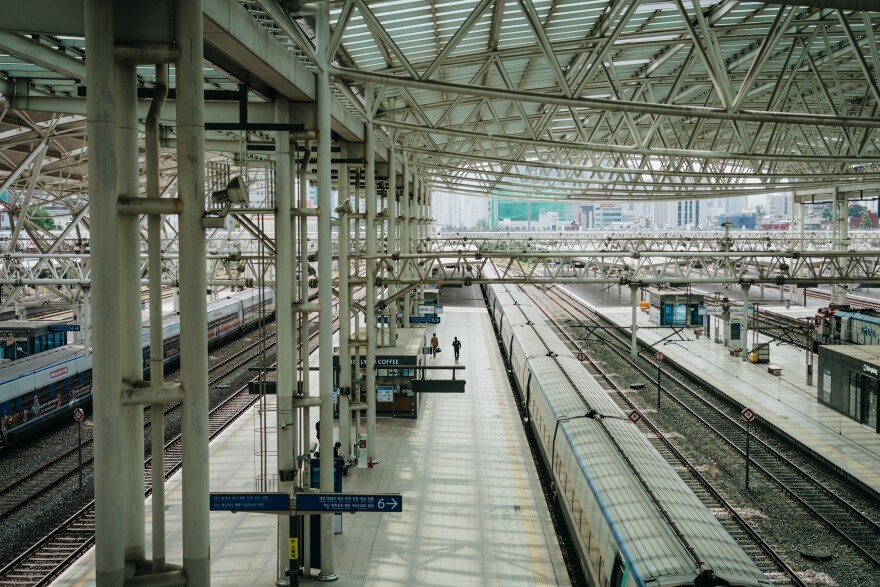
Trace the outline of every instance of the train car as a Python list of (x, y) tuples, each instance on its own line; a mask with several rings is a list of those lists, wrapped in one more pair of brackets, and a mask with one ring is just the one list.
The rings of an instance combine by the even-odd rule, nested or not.
[(769, 587), (770, 582), (638, 430), (593, 377), (566, 351), (557, 350), (565, 345), (549, 327), (512, 326), (511, 359), (512, 375), (526, 402), (529, 421), (551, 476), (567, 524), (576, 543), (579, 559), (590, 584), (614, 587), (701, 585), (728, 585), (744, 587)]
[[(81, 345), (68, 345), (62, 348), (52, 350), (0, 366), (0, 445), (6, 446), (54, 423), (80, 405), (88, 405), (91, 401), (91, 356)], [(270, 289), (254, 289), (236, 293), (208, 304), (207, 321), (209, 346), (214, 346), (256, 325), (261, 316), (268, 318), (274, 315), (275, 305), (274, 291)], [(163, 319), (164, 364), (169, 368), (179, 362), (180, 322), (178, 315)], [(142, 334), (144, 377), (149, 378), (149, 331), (147, 327)]]
[(821, 344), (831, 345), (846, 344), (875, 345), (880, 344), (880, 312), (872, 309), (855, 309), (848, 306), (832, 306), (825, 308), (820, 308), (817, 312), (814, 320), (816, 345)]
[(570, 352), (564, 343), (554, 335), (550, 327), (544, 324), (537, 325), (525, 325), (513, 326), (507, 329), (507, 335), (503, 337), (502, 342), (514, 373), (521, 376), (517, 380), (524, 382), (528, 387), (528, 381), (525, 375), (526, 363), (531, 357), (548, 356), (571, 356)]
[(61, 348), (50, 350), (3, 366), (0, 370), (0, 443), (5, 446), (59, 420), (76, 407), (91, 402), (91, 357), (81, 345), (68, 345)]

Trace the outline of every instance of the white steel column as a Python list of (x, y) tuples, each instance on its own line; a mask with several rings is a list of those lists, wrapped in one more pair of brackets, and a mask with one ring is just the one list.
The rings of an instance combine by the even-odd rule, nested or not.
[[(123, 380), (132, 383), (143, 380), (143, 363), (141, 329), (140, 216), (130, 214), (119, 217), (120, 274), (118, 286), (121, 298), (119, 322), (119, 345), (122, 352), (121, 363)], [(123, 407), (123, 465), (125, 505), (124, 510), (124, 530), (125, 558), (127, 563), (136, 563), (145, 559), (144, 465), (143, 406), (135, 405)], [(139, 156), (136, 88), (137, 82), (135, 65), (118, 62), (116, 73), (118, 116), (118, 184), (121, 197), (135, 198), (139, 196)]]
[[(835, 186), (833, 191), (832, 210), (832, 248), (836, 251), (840, 251), (846, 249), (846, 241), (848, 234), (848, 201), (844, 194), (840, 193), (839, 188)], [(843, 284), (832, 284), (831, 304), (846, 305), (846, 290)], [(832, 265), (832, 277), (840, 277), (840, 273), (837, 263), (841, 260), (834, 258)]]
[(121, 587), (124, 582), (123, 520), (124, 495), (118, 490), (122, 486), (121, 419), (120, 387), (121, 377), (120, 353), (117, 334), (120, 302), (117, 286), (120, 264), (118, 245), (119, 231), (117, 209), (117, 120), (115, 68), (113, 58), (114, 37), (112, 4), (99, 0), (85, 0), (84, 13), (86, 51), (90, 56), (85, 65), (90, 87), (87, 98), (87, 121), (89, 141), (89, 192), (91, 211), (91, 274), (94, 285), (95, 319), (92, 362), (96, 520), (96, 582), (104, 587)]
[[(292, 283), (290, 276), (295, 270), (292, 252), (293, 244), (291, 235), (292, 179), (290, 152), (290, 136), (288, 131), (279, 131), (275, 137), (275, 173), (276, 207), (275, 231), (276, 245), (276, 282), (275, 291), (277, 303), (276, 321), (277, 361), (277, 381), (276, 385), (277, 401), (277, 463), (279, 471), (292, 471), (295, 467), (293, 411), (294, 364), (289, 360), (293, 354)], [(278, 545), (279, 573), (275, 585), (288, 585), (289, 581), (285, 569), (294, 574), (298, 569), (290, 569), (289, 548), (290, 516), (278, 516)], [(275, 97), (275, 121), (284, 125), (289, 122), (289, 104), (287, 98)], [(287, 477), (288, 481), (282, 480), (279, 486), (280, 491), (289, 493), (292, 497), (295, 484), (292, 477)]]
[[(91, 287), (88, 285), (83, 285), (82, 288), (82, 343), (88, 354), (92, 353), (92, 345), (91, 310)], [(93, 268), (94, 266), (94, 256), (92, 255)], [(94, 215), (92, 215), (92, 221), (94, 222)], [(92, 275), (94, 280), (94, 269)]]
[[(352, 454), (351, 422), (352, 418), (349, 402), (352, 390), (351, 347), (350, 349), (351, 327), (350, 300), (351, 291), (349, 283), (350, 269), (349, 253), (350, 245), (350, 217), (346, 212), (340, 212), (338, 239), (338, 280), (339, 302), (338, 312), (339, 320), (339, 385), (340, 389), (339, 400), (339, 439), (347, 456)], [(348, 166), (342, 165), (339, 171), (339, 194), (340, 208), (348, 201)]]
[[(302, 312), (295, 319), (299, 336), (298, 355), (300, 367), (298, 386), (301, 382), (301, 390), (304, 397), (310, 397), (310, 379), (309, 374), (310, 364), (309, 341), (309, 312)], [(298, 229), (297, 254), (295, 261), (299, 263), (300, 274), (298, 300), (302, 303), (308, 303), (309, 264), (308, 259), (308, 217), (301, 216)], [(311, 143), (307, 141), (304, 154), (298, 169), (298, 178), (299, 192), (297, 204), (299, 208), (305, 208), (308, 200), (308, 182), (307, 178), (308, 164), (311, 157)], [(301, 446), (304, 452), (310, 445), (311, 426), (309, 409), (302, 409), (300, 420), (302, 427)], [(308, 569), (309, 557), (303, 556), (304, 566)], [(309, 526), (305, 525), (304, 533), (309, 533)], [(308, 542), (304, 540), (304, 549), (309, 548)]]
[[(148, 227), (150, 342), (150, 385), (157, 388), (164, 386), (164, 353), (162, 319), (162, 290), (161, 233), (162, 215), (155, 214), (148, 216)], [(152, 501), (151, 505), (152, 523), (152, 549), (153, 573), (164, 573), (166, 557), (165, 530), (165, 507), (164, 452), (165, 418), (163, 404), (152, 404), (151, 409), (151, 469), (163, 474), (152, 476)], [(153, 101), (150, 106), (145, 126), (145, 157), (147, 197), (160, 198), (159, 139), (159, 122), (161, 110), (167, 97), (169, 64), (156, 65), (156, 82)]]
[(750, 284), (746, 283), (742, 283), (743, 301), (743, 313), (741, 319), (741, 336), (742, 344), (741, 359), (744, 363), (748, 361), (749, 343), (748, 339), (749, 307), (750, 309), (749, 294)]
[(366, 310), (365, 314), (366, 352), (367, 436), (369, 461), (377, 464), (376, 409), (376, 372), (375, 368), (377, 339), (376, 304), (377, 299), (375, 282), (376, 274), (377, 238), (376, 213), (377, 203), (375, 169), (375, 134), (370, 114), (374, 97), (372, 84), (366, 84), (366, 102), (367, 120), (365, 124), (365, 143), (364, 147), (365, 177), (366, 271)]
[(639, 300), (638, 298), (639, 286), (634, 284), (630, 286), (631, 294), (631, 304), (632, 308), (631, 317), (631, 346), (630, 353), (632, 358), (637, 358), (638, 348), (637, 340), (638, 324), (638, 318)]
[(206, 240), (202, 222), (205, 205), (204, 148), (204, 118), (203, 43), (192, 41), (203, 39), (203, 9), (201, 0), (175, 3), (176, 38), (184, 41), (179, 44), (181, 55), (175, 71), (176, 91), (178, 156), (179, 168), (178, 190), (182, 206), (180, 218), (180, 316), (181, 382), (185, 395), (181, 420), (183, 453), (183, 563), (189, 587), (208, 586), (210, 582), (208, 411), (208, 349), (205, 323), (207, 311), (206, 290)]
[[(424, 184), (422, 178), (418, 176), (417, 205), (418, 212), (417, 235), (415, 245), (416, 250), (421, 252), (425, 239), (426, 232), (425, 229), (425, 219), (426, 215), (425, 210), (425, 203)], [(425, 282), (422, 281), (419, 286), (418, 291), (419, 292), (416, 305), (424, 304), (425, 300)], [(414, 182), (417, 180), (414, 176)]]
[(340, 389), (339, 400), (339, 438), (344, 450), (344, 455), (348, 456), (352, 454), (351, 422), (352, 417), (349, 405), (352, 390), (351, 379), (351, 351), (350, 347), (351, 329), (350, 299), (351, 291), (349, 282), (350, 272), (350, 217), (346, 210), (350, 208), (349, 197), (350, 173), (347, 165), (343, 163), (338, 168), (338, 199), (339, 205), (337, 209), (339, 217), (338, 240), (338, 281), (339, 303), (338, 311), (339, 321), (339, 385)]
[[(318, 177), (318, 243), (319, 319), (319, 394), (321, 399), (320, 412), (320, 470), (322, 492), (333, 492), (334, 487), (333, 474), (333, 447), (334, 443), (332, 393), (333, 380), (332, 347), (332, 278), (331, 217), (332, 208), (331, 195), (331, 109), (333, 98), (330, 87), (328, 46), (330, 33), (329, 22), (329, 2), (322, 0), (318, 5), (316, 19), (317, 51), (320, 69), (317, 78), (317, 117), (319, 137), (317, 155)], [(321, 571), (318, 579), (324, 581), (335, 581), (338, 577), (335, 572), (333, 528), (333, 515), (321, 515)]]
[[(388, 159), (388, 219), (387, 248), (386, 254), (390, 255), (400, 250), (397, 239), (398, 231), (397, 225), (398, 219), (398, 211), (396, 181), (396, 155), (394, 147), (394, 130), (390, 130), (390, 135)], [(397, 301), (387, 306), (389, 330), (390, 346), (395, 347), (397, 339)], [(395, 295), (398, 290), (398, 285), (391, 285), (386, 296)]]
[[(402, 179), (401, 214), (402, 218), (401, 233), (401, 253), (405, 255), (410, 253), (411, 241), (411, 225), (412, 209), (409, 187), (409, 167), (405, 158), (404, 160)], [(409, 327), (409, 319), (411, 315), (409, 301), (411, 296), (411, 292), (407, 292), (402, 298), (401, 302), (402, 310), (402, 323), (404, 327)]]

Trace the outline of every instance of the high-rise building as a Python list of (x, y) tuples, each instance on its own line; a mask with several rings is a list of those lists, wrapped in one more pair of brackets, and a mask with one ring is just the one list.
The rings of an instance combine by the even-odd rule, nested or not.
[(783, 193), (769, 195), (767, 199), (767, 209), (766, 213), (770, 215), (780, 217), (784, 219), (790, 219), (792, 211), (792, 198), (791, 194)]
[(707, 208), (706, 203), (699, 200), (679, 200), (681, 201), (663, 202), (656, 202), (654, 205), (654, 225), (660, 228), (684, 228), (695, 229), (705, 224)]

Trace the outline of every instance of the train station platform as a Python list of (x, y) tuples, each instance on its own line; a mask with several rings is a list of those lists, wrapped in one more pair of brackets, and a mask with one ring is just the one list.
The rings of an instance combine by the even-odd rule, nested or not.
[[(647, 315), (640, 310), (638, 340), (665, 354), (665, 360), (692, 374), (742, 406), (751, 408), (759, 418), (800, 444), (806, 451), (812, 452), (880, 496), (880, 434), (817, 402), (818, 357), (814, 356), (812, 385), (807, 383), (806, 351), (789, 345), (771, 344), (770, 364), (782, 369), (776, 376), (770, 372), (767, 363), (744, 362), (740, 356), (732, 356), (726, 345), (715, 342), (715, 335), (697, 337), (692, 329), (673, 329), (650, 323)], [(622, 327), (629, 329), (631, 324), (631, 309), (628, 292), (625, 288), (621, 296), (616, 296), (616, 288), (603, 292), (589, 285), (563, 288)], [(796, 313), (804, 308), (792, 305), (789, 312)], [(758, 335), (759, 342), (769, 342), (769, 337)]]
[[(343, 533), (335, 535), (335, 560), (339, 586), (434, 586), (571, 585), (488, 316), (476, 285), (468, 288), (444, 290), (442, 323), (428, 328), (437, 333), (443, 353), (428, 362), (442, 365), (455, 363), (451, 343), (455, 335), (463, 342), (460, 364), (467, 368), (456, 376), (467, 380), (465, 394), (428, 394), (417, 420), (384, 418), (377, 420), (379, 465), (364, 469), (352, 468), (344, 479), (343, 492), (356, 493), (401, 492), (403, 513), (343, 515)], [(216, 587), (252, 585), (275, 586), (277, 548), (276, 519), (271, 515), (215, 512), (211, 514), (212, 585)], [(211, 444), (211, 491), (256, 491), (258, 422), (256, 410), (251, 410)], [(169, 481), (167, 502), (168, 562), (181, 561), (180, 474)], [(94, 549), (53, 584), (68, 587), (94, 584)], [(448, 372), (428, 371), (428, 378), (450, 378)], [(270, 456), (267, 470), (275, 471), (274, 456)], [(150, 526), (150, 504), (147, 500), (147, 532)], [(303, 577), (300, 584), (317, 582)]]

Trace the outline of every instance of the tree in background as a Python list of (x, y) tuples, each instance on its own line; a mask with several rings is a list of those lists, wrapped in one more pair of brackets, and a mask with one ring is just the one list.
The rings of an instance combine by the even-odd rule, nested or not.
[(864, 217), (868, 209), (864, 206), (859, 204), (849, 204), (848, 211), (848, 217)]
[(486, 219), (480, 219), (476, 224), (475, 229), (478, 231), (488, 231), (489, 229), (489, 225)]
[(873, 229), (873, 224), (869, 215), (866, 210), (862, 217), (862, 222), (861, 220), (860, 228), (865, 229)]
[(54, 230), (54, 219), (42, 208), (33, 206), (28, 209), (27, 217), (36, 224), (48, 231)]

